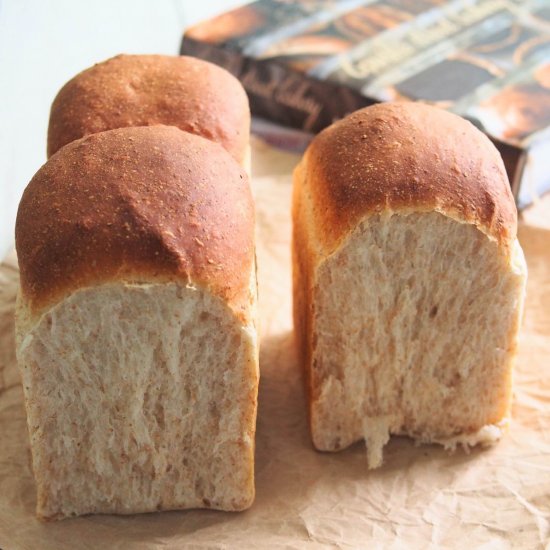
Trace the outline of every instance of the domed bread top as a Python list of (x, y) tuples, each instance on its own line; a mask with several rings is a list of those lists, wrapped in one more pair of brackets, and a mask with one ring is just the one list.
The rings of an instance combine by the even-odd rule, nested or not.
[(324, 130), (312, 142), (296, 172), (304, 192), (309, 197), (313, 216), (309, 218), (316, 226), (313, 232), (325, 253), (334, 250), (360, 220), (370, 214), (384, 212), (438, 211), (461, 222), (472, 224), (507, 248), (516, 237), (517, 213), (501, 157), (489, 139), (470, 123), (456, 115), (431, 106), (409, 102), (380, 104), (360, 110)]
[(254, 260), (254, 208), (246, 173), (220, 145), (172, 127), (156, 126), (123, 128), (95, 134), (69, 144), (48, 160), (32, 179), (21, 198), (16, 224), (16, 244), (20, 267), (22, 295), (30, 302), (30, 310), (34, 313), (80, 288), (112, 281), (138, 282), (173, 281), (205, 285), (226, 301), (239, 315), (250, 308), (250, 275)]
[(111, 129), (132, 126), (171, 125), (219, 143), (239, 162), (243, 162), (249, 141), (250, 115), (247, 96), (239, 81), (224, 69), (208, 62), (185, 56), (140, 55), (119, 55), (83, 71), (68, 82), (59, 92), (52, 105), (48, 132), (48, 157), (53, 154), (64, 145), (87, 135)]

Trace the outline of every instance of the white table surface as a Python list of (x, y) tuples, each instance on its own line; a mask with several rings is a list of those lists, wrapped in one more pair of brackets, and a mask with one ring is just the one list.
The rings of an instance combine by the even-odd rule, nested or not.
[(14, 244), (14, 226), (18, 202), (25, 186), (46, 159), (46, 136), (50, 105), (60, 87), (75, 74), (95, 63), (120, 53), (155, 53), (178, 54), (183, 28), (244, 3), (240, 0), (0, 0), (0, 259)]

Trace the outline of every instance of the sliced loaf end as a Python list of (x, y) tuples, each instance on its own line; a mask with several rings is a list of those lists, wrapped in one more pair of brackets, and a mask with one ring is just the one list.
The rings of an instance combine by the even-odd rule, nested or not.
[(93, 513), (123, 514), (190, 508), (210, 508), (237, 512), (250, 506), (254, 498), (254, 439), (258, 376), (256, 331), (253, 325), (244, 325), (221, 299), (194, 285), (114, 283), (76, 291), (36, 320), (25, 314), (25, 302), (19, 302), (18, 357), (23, 377), (34, 470), (37, 486), (37, 515), (50, 519)]
[(308, 374), (309, 379), (311, 427), (314, 444), (320, 450), (337, 451), (361, 439), (366, 441), (369, 467), (378, 467), (382, 461), (382, 449), (392, 434), (406, 434), (419, 441), (441, 443), (448, 447), (486, 443), (498, 439), (510, 409), (512, 368), (516, 354), (518, 329), (521, 316), (526, 276), (525, 262), (518, 241), (514, 244), (511, 255), (493, 239), (472, 225), (458, 222), (438, 212), (375, 215), (365, 219), (336, 252), (319, 263), (310, 286), (309, 304), (311, 308)]

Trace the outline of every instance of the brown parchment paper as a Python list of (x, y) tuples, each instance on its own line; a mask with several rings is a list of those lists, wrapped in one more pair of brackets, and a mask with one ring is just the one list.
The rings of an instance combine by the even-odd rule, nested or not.
[[(386, 448), (384, 467), (368, 472), (362, 443), (335, 455), (313, 451), (308, 435), (304, 400), (291, 329), (290, 220), (290, 169), (297, 159), (255, 144), (256, 164), (253, 187), (257, 199), (258, 243), (262, 345), (261, 352), (261, 377), (256, 447), (256, 500), (251, 509), (241, 514), (210, 511), (165, 512), (124, 517), (92, 516), (44, 524), (34, 518), (35, 496), (21, 388), (14, 358), (13, 311), (18, 274), (13, 254), (0, 267), (0, 547), (5, 550), (55, 549), (304, 548), (458, 548), (467, 549), (550, 548), (550, 285), (550, 231), (523, 224), (519, 231), (529, 267), (528, 295), (515, 382), (515, 401), (509, 434), (495, 447), (450, 455), (437, 446), (416, 447), (407, 438), (393, 438)], [(267, 176), (266, 164), (273, 169)]]

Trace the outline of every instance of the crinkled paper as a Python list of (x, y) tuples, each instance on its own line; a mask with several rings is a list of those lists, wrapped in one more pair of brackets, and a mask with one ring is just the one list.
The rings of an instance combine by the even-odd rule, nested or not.
[(495, 447), (451, 454), (436, 446), (416, 446), (407, 438), (393, 438), (386, 448), (383, 468), (367, 471), (364, 446), (360, 444), (334, 455), (314, 451), (309, 440), (300, 369), (294, 352), (291, 315), (290, 226), (290, 168), (296, 159), (256, 146), (256, 176), (253, 187), (256, 198), (262, 344), (260, 389), (256, 447), (256, 501), (250, 510), (239, 514), (203, 510), (123, 516), (91, 516), (43, 524), (34, 517), (35, 495), (22, 391), (14, 357), (13, 313), (18, 276), (15, 254), (8, 257), (0, 267), (0, 547), (5, 550), (70, 549), (291, 548), (460, 548), (473, 549), (544, 548), (550, 539), (550, 231), (524, 223), (519, 230), (529, 269), (528, 293), (515, 380), (515, 398), (510, 432)]

